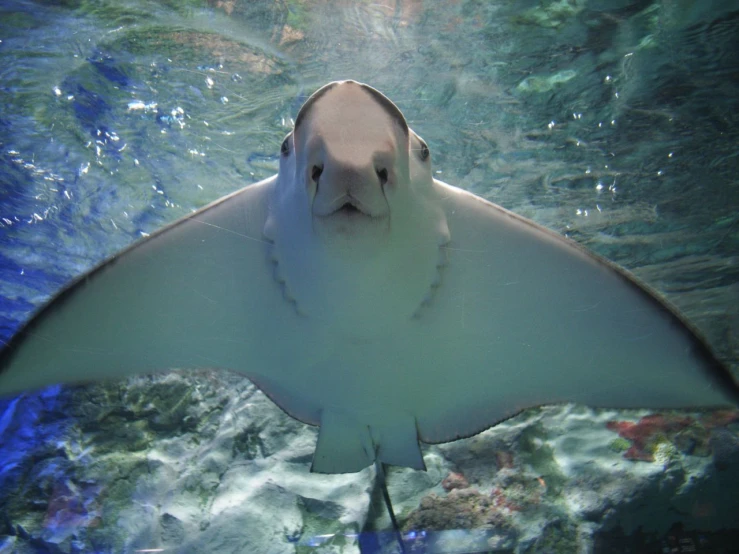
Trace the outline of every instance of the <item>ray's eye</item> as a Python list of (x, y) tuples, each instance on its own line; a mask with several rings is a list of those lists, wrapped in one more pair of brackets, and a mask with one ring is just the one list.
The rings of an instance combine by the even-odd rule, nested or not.
[(421, 141), (421, 145), (420, 156), (422, 161), (426, 161), (429, 157), (430, 154), (429, 149), (425, 142)]
[(281, 146), (281, 154), (286, 157), (289, 153), (289, 137), (286, 137), (282, 143)]
[(319, 179), (323, 171), (323, 167), (322, 166), (314, 165), (311, 172), (311, 177), (313, 181), (317, 182)]
[(383, 186), (387, 183), (388, 179), (388, 173), (387, 169), (383, 168), (383, 169), (376, 170), (376, 173), (379, 179), (381, 186)]

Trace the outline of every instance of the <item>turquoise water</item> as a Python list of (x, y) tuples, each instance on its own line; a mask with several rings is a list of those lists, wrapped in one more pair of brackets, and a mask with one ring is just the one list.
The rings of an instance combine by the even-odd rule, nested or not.
[[(0, 12), (0, 329), (4, 339), (64, 283), (133, 241), (223, 195), (276, 172), (280, 145), (304, 99), (327, 81), (351, 78), (373, 85), (395, 101), (432, 150), (437, 178), (471, 191), (572, 238), (629, 269), (664, 294), (688, 315), (735, 374), (739, 363), (739, 243), (738, 142), (739, 62), (736, 57), (739, 16), (731, 2), (569, 0), (533, 2), (246, 2), (97, 2), (80, 0), (65, 2), (3, 2)], [(298, 448), (278, 477), (256, 477), (306, 431), (283, 415), (240, 408), (239, 400), (255, 407), (263, 402), (249, 386), (206, 375), (187, 380), (173, 376), (134, 383), (50, 392), (5, 404), (2, 487), (3, 543), (11, 552), (78, 551), (131, 552), (155, 548), (186, 551), (258, 552), (261, 544), (273, 543), (275, 552), (317, 548), (352, 551), (357, 541), (346, 537), (310, 546), (309, 536), (357, 533), (372, 513), (368, 497), (347, 492), (367, 486), (369, 475), (352, 482), (324, 481), (291, 489), (285, 473), (305, 474), (308, 454)], [(476, 446), (481, 451), (519, 452), (528, 480), (506, 477), (520, 504), (534, 505), (534, 478), (547, 481), (546, 509), (502, 511), (496, 525), (516, 532), (492, 546), (542, 552), (577, 548), (593, 525), (606, 520), (604, 507), (582, 512), (565, 509), (569, 475), (510, 445), (522, 441), (519, 428), (500, 432), (506, 447)], [(258, 489), (257, 513), (285, 501), (286, 523), (262, 542), (214, 541), (225, 534), (229, 502), (217, 490)], [(717, 504), (716, 498), (671, 502), (667, 494), (657, 502), (691, 529), (730, 529), (737, 500)], [(490, 474), (468, 461), (471, 444), (440, 451), (482, 486)], [(553, 436), (557, 414), (534, 414), (528, 422), (530, 444)], [(395, 490), (406, 521), (419, 516), (421, 484), (411, 491)], [(641, 514), (649, 543), (663, 540), (673, 522), (666, 515), (650, 530), (648, 514)], [(242, 534), (252, 537), (275, 520), (242, 516)], [(689, 482), (701, 453), (688, 448), (679, 477)], [(626, 511), (641, 498), (620, 490), (608, 501)], [(647, 471), (615, 454), (623, 475)], [(400, 475), (399, 480), (421, 480), (441, 494), (436, 478)], [(724, 486), (707, 472), (705, 490)], [(459, 526), (480, 527), (482, 521), (471, 517)], [(439, 483), (451, 465), (439, 461)], [(605, 552), (607, 539), (591, 540)], [(271, 478), (282, 493), (263, 484)], [(185, 446), (198, 454), (188, 459)]]

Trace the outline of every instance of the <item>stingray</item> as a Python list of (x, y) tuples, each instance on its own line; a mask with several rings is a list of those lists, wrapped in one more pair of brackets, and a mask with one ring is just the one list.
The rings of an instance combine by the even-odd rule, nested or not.
[(222, 368), (244, 374), (290, 416), (320, 428), (312, 466), (317, 473), (356, 472), (375, 462), (424, 469), (420, 443), (442, 443), (477, 433), (530, 407), (570, 401), (595, 407), (670, 408), (736, 406), (739, 386), (692, 326), (676, 309), (627, 272), (555, 233), (468, 192), (434, 179), (429, 146), (410, 128), (398, 107), (376, 89), (350, 80), (324, 85), (305, 102), (280, 149), (279, 174), (233, 193), (143, 239), (71, 283), (30, 319), (0, 352), (0, 394), (10, 394), (55, 383), (77, 383), (172, 369)]

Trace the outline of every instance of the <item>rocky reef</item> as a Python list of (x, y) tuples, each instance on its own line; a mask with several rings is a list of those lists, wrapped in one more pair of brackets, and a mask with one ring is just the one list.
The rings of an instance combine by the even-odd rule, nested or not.
[[(33, 393), (2, 404), (0, 458), (0, 552), (22, 553), (132, 552), (156, 549), (181, 552), (389, 552), (397, 551), (389, 521), (375, 492), (373, 468), (354, 474), (328, 476), (309, 473), (317, 431), (286, 416), (249, 382), (235, 374), (204, 372), (186, 375), (175, 372), (114, 383)], [(721, 529), (732, 527), (739, 504), (739, 425), (736, 412), (720, 411), (707, 414), (597, 411), (569, 405), (531, 410), (474, 437), (424, 449), (427, 472), (391, 467), (387, 482), (410, 552), (471, 552), (483, 547), (496, 552), (609, 552), (609, 545), (655, 544), (696, 533), (715, 542), (722, 540)]]

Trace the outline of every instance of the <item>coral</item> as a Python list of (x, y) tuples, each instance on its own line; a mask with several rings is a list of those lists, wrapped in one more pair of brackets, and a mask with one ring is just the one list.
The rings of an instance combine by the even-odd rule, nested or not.
[(624, 454), (624, 458), (633, 460), (654, 462), (654, 452), (657, 445), (664, 440), (668, 440), (670, 435), (674, 436), (677, 432), (685, 429), (694, 423), (693, 418), (686, 416), (651, 414), (641, 418), (637, 423), (625, 421), (610, 421), (605, 425), (609, 430), (617, 432), (620, 437), (631, 441), (631, 446)]
[(510, 490), (504, 491), (496, 486), (491, 492), (491, 497), (493, 506), (500, 509), (517, 512), (522, 510), (521, 504), (517, 503), (515, 499), (523, 499), (525, 492), (520, 485)]
[(546, 493), (547, 486), (543, 478), (530, 478), (521, 476), (519, 472), (511, 472), (499, 480), (498, 486), (494, 486), (489, 495), (470, 487), (462, 474), (450, 473), (444, 481), (444, 488), (450, 487), (448, 495), (442, 496), (432, 493), (422, 499), (417, 509), (408, 514), (403, 525), (404, 530), (412, 530), (421, 529), (429, 531), (457, 529), (494, 528), (501, 530), (511, 530), (513, 512), (522, 512), (541, 503), (542, 495)]
[(509, 517), (496, 507), (496, 499), (471, 488), (466, 489), (454, 489), (447, 495), (442, 497), (432, 493), (422, 499), (418, 508), (409, 514), (403, 526), (404, 530), (422, 529), (426, 530), (471, 529), (484, 526), (503, 527), (510, 527)]
[[(739, 411), (721, 410), (704, 414), (697, 419), (686, 415), (672, 414), (652, 414), (642, 417), (638, 422), (620, 421), (608, 421), (605, 426), (610, 430), (618, 433), (620, 438), (629, 442), (624, 454), (624, 458), (637, 461), (655, 462), (655, 453), (661, 444), (667, 443), (676, 450), (686, 454), (707, 456), (710, 452), (710, 439), (712, 430), (726, 426), (739, 420)], [(627, 445), (617, 439), (610, 444), (612, 449), (621, 450)]]
[(519, 512), (526, 511), (533, 507), (540, 505), (545, 494), (548, 493), (549, 487), (547, 482), (544, 477), (540, 476), (532, 478), (530, 474), (523, 474), (518, 472), (509, 474), (506, 478), (499, 480), (499, 485), (493, 488), (491, 492), (491, 496), (493, 503), (497, 508), (506, 510), (508, 512)]
[(447, 476), (442, 482), (442, 486), (444, 490), (448, 492), (454, 489), (461, 489), (468, 488), (469, 484), (466, 478), (460, 473), (450, 472)]
[(620, 452), (625, 452), (631, 447), (631, 443), (628, 440), (621, 437), (618, 437), (609, 443), (609, 447), (612, 451), (622, 453)]

